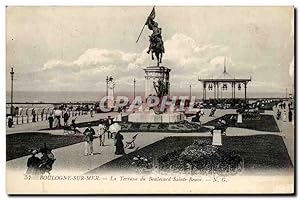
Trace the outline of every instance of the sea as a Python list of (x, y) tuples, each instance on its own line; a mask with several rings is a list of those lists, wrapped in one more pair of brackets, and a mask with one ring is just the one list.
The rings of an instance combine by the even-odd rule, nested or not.
[[(38, 110), (45, 108), (50, 108), (54, 106), (53, 104), (57, 103), (60, 104), (65, 103), (67, 104), (71, 102), (74, 103), (81, 103), (98, 102), (105, 96), (106, 92), (102, 91), (96, 92), (98, 91), (14, 91), (13, 96), (13, 103), (19, 103), (14, 105), (15, 107), (27, 109), (35, 108)], [(285, 98), (287, 94), (281, 93), (252, 93), (250, 92), (246, 94), (248, 98), (251, 98), (250, 103), (254, 102), (258, 99), (267, 98)], [(11, 94), (9, 90), (6, 93), (6, 114), (9, 114), (11, 112), (10, 105)], [(133, 92), (115, 92), (115, 96), (125, 96), (131, 101), (133, 98)], [(189, 96), (189, 92), (171, 92), (171, 96)], [(193, 92), (191, 96), (196, 96), (196, 100), (202, 99), (202, 92)], [(220, 95), (221, 98), (231, 98), (231, 92), (223, 92)], [(244, 92), (236, 92), (236, 98), (244, 98)], [(210, 92), (206, 94), (207, 99), (213, 98), (213, 93)], [(137, 91), (135, 94), (137, 96), (144, 96), (144, 92)]]
[[(18, 103), (55, 103), (84, 102), (93, 102), (100, 101), (105, 95), (105, 91), (98, 91), (100, 92), (94, 91), (14, 91), (13, 98), (13, 102)], [(263, 98), (283, 98), (287, 97), (285, 93), (254, 93), (248, 92), (247, 95), (248, 98), (258, 98), (256, 99)], [(130, 101), (133, 97), (133, 92), (126, 92), (115, 92), (115, 96), (127, 96)], [(171, 92), (171, 96), (189, 96), (189, 92)], [(196, 98), (202, 98), (202, 92), (197, 92), (193, 91), (192, 96), (196, 96)], [(11, 103), (10, 96), (10, 91), (6, 91), (6, 103)], [(222, 93), (222, 98), (231, 98), (231, 92)], [(244, 92), (236, 93), (236, 98), (244, 98)], [(137, 91), (135, 96), (143, 96), (145, 92)], [(213, 98), (213, 94), (208, 93), (206, 98)]]

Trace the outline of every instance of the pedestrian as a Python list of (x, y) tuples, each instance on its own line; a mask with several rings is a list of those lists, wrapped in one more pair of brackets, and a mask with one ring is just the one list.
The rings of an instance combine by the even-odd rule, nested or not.
[(120, 134), (119, 130), (115, 136), (115, 144), (116, 148), (115, 153), (117, 155), (121, 155), (125, 154), (123, 141), (122, 141), (124, 138), (122, 134)]
[(105, 140), (105, 134), (106, 128), (104, 124), (102, 119), (100, 119), (100, 122), (98, 126), (98, 130), (99, 140), (100, 146), (104, 146)]
[(204, 116), (205, 112), (204, 114), (204, 111), (202, 107), (200, 110), (200, 116)]
[(49, 114), (51, 115), (48, 117), (49, 124), (49, 128), (52, 129), (53, 127), (54, 117), (53, 119), (53, 114)]
[(40, 167), (39, 165), (40, 171), (40, 173), (43, 174), (48, 173), (50, 176), (50, 172), (52, 169), (52, 167), (56, 159), (55, 158), (54, 154), (53, 154), (51, 149), (47, 148), (45, 142), (44, 144), (44, 148), (43, 148), (39, 151), (42, 153), (41, 162)]
[(288, 113), (289, 122), (292, 122), (293, 114), (290, 108), (289, 110), (289, 115)]
[(92, 128), (90, 123), (89, 122), (88, 127), (83, 133), (85, 136), (86, 141), (85, 148), (85, 153), (86, 157), (88, 155), (93, 155), (93, 141), (95, 133), (94, 129)]
[(222, 135), (226, 135), (227, 123), (224, 119), (219, 119), (214, 127), (211, 131), (211, 134), (213, 134), (214, 130), (220, 130)]
[(45, 109), (42, 109), (41, 112), (41, 119), (43, 122), (44, 110)]
[(200, 115), (201, 117), (200, 112), (197, 112), (196, 116), (192, 118), (192, 120), (190, 121), (195, 122), (200, 122)]
[(40, 173), (40, 169), (39, 167), (41, 163), (41, 159), (35, 156), (39, 153), (38, 152), (37, 150), (32, 150), (31, 152), (31, 156), (32, 157), (28, 158), (27, 163), (27, 169), (26, 174), (31, 175), (39, 175)]
[(32, 110), (32, 122), (36, 122), (36, 112), (34, 108)]
[(287, 115), (286, 110), (284, 110), (283, 117), (283, 122), (286, 122), (287, 120)]
[(71, 128), (74, 132), (74, 134), (81, 133), (80, 129), (78, 128), (80, 127), (77, 127), (75, 122), (77, 117), (73, 119), (72, 120), (70, 127), (71, 127)]
[(68, 126), (68, 122), (69, 116), (67, 110), (66, 111), (63, 116), (64, 120), (64, 126)]
[(284, 101), (283, 106), (283, 108), (286, 109), (286, 103)]
[(56, 121), (56, 127), (61, 127), (61, 123), (60, 120), (62, 113), (63, 112), (59, 109), (55, 109), (54, 113)]
[(224, 118), (223, 120), (222, 118), (221, 123), (221, 133), (222, 135), (226, 135), (227, 123)]
[(278, 108), (277, 113), (277, 120), (280, 120), (281, 116), (281, 112)]
[[(114, 122), (112, 118), (110, 117), (112, 116), (108, 116), (108, 119), (106, 121), (106, 127), (109, 128)], [(111, 133), (108, 129), (107, 133), (108, 131), (108, 139), (112, 139), (113, 137), (112, 138), (113, 133)]]
[(12, 128), (13, 124), (13, 120), (12, 116), (8, 116), (8, 127), (11, 128)]
[(209, 117), (214, 117), (214, 116), (216, 109), (217, 108), (213, 107), (212, 106), (211, 111), (209, 115)]
[(91, 107), (90, 110), (90, 116), (93, 117), (93, 107)]

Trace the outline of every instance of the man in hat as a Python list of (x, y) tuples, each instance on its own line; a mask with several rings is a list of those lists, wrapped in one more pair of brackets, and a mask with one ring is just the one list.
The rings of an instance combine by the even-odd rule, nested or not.
[(36, 112), (34, 108), (32, 110), (32, 122), (36, 122)]
[(52, 129), (53, 127), (53, 122), (54, 120), (52, 112), (48, 118), (49, 124), (49, 128)]
[(35, 156), (39, 153), (38, 152), (37, 150), (31, 150), (31, 156), (32, 157), (28, 158), (27, 163), (27, 168), (28, 166), (26, 173), (26, 174), (31, 175), (36, 175), (40, 174), (40, 170), (39, 167), (41, 163), (41, 159)]
[(86, 157), (88, 155), (93, 155), (93, 141), (95, 133), (94, 129), (91, 127), (91, 123), (88, 123), (88, 127), (83, 133), (85, 136), (86, 141), (85, 148), (85, 153)]
[(67, 110), (66, 110), (63, 116), (64, 120), (64, 126), (68, 126), (69, 115)]

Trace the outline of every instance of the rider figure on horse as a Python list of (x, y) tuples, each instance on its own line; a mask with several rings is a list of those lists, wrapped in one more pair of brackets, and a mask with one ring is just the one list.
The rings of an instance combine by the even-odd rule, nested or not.
[(152, 49), (152, 52), (157, 50), (160, 49), (163, 54), (164, 52), (164, 47), (162, 37), (161, 35), (162, 29), (158, 27), (158, 23), (154, 21), (155, 20), (149, 17), (146, 24), (148, 25), (149, 30), (152, 30), (153, 32), (150, 37), (150, 44), (147, 53), (149, 54)]

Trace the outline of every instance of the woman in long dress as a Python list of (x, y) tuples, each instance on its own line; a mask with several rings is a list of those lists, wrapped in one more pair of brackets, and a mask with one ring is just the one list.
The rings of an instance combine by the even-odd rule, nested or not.
[(291, 110), (289, 110), (288, 114), (289, 122), (292, 122), (292, 120), (293, 116), (292, 118), (293, 115)]
[(283, 117), (283, 122), (286, 122), (287, 120), (287, 115), (286, 110), (284, 110)]
[(115, 154), (117, 155), (121, 155), (125, 154), (123, 141), (122, 140), (124, 139), (123, 135), (120, 134), (120, 132), (117, 132), (116, 136), (115, 134), (115, 143), (116, 149)]

